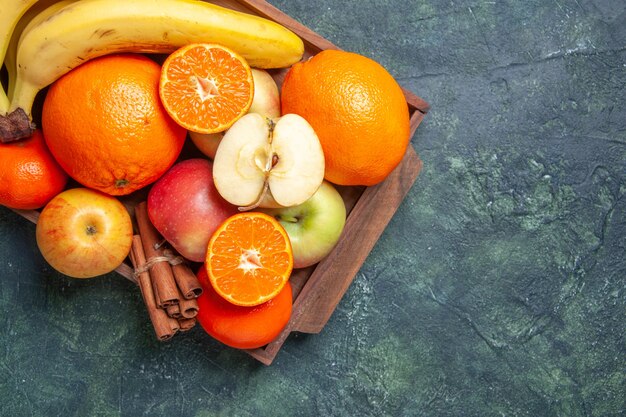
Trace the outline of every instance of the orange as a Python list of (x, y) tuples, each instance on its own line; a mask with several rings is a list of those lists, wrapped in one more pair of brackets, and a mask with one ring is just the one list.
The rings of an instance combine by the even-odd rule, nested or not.
[(186, 129), (200, 133), (214, 133), (226, 130), (250, 108), (254, 93), (254, 87), (251, 69), (246, 61), (235, 52), (223, 46), (214, 44), (190, 44), (179, 49), (171, 54), (164, 62), (160, 82), (160, 97), (167, 111), (174, 120)]
[(410, 127), (408, 106), (401, 88), (388, 71), (375, 61), (359, 54), (335, 50), (324, 50), (306, 61), (293, 65), (286, 75), (281, 92), (282, 114), (295, 113), (303, 117), (311, 124), (318, 136), (324, 151), (326, 162), (325, 178), (329, 181), (341, 185), (374, 185), (384, 180), (402, 160), (410, 140)]
[(257, 212), (247, 212), (233, 215), (226, 220), (214, 233), (209, 241), (206, 260), (206, 267), (211, 284), (218, 294), (231, 303), (242, 306), (253, 306), (261, 304), (275, 297), (287, 283), (293, 267), (293, 256), (290, 241), (286, 232), (276, 219), (266, 214)]
[(279, 293), (272, 299), (260, 305), (251, 307), (237, 306), (227, 301), (217, 294), (209, 282), (206, 270), (203, 266), (197, 274), (204, 290), (197, 300), (199, 308), (197, 318), (203, 329), (212, 337), (228, 346), (241, 349), (252, 349), (264, 346), (276, 338), (289, 321), (292, 309), (292, 291), (288, 282)]
[(65, 188), (68, 179), (67, 175), (55, 160), (46, 146), (41, 130), (36, 129), (31, 137), (14, 142), (4, 143), (0, 142), (0, 204), (14, 209), (36, 209), (42, 207)]
[(42, 126), (46, 141), (53, 155), (70, 176), (85, 186), (113, 195), (124, 195), (149, 185), (161, 176), (175, 161), (181, 152), (187, 132), (172, 120), (163, 108), (158, 95), (158, 86), (161, 68), (157, 63), (142, 55), (136, 54), (118, 54), (104, 56), (87, 62), (69, 72), (52, 85), (43, 101)]

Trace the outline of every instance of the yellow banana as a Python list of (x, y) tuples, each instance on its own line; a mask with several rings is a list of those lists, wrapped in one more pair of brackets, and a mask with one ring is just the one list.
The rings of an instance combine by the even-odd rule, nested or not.
[[(22, 16), (37, 0), (2, 0), (0, 3), (0, 67), (4, 59), (13, 32), (15, 27)], [(0, 86), (0, 116), (4, 116), (9, 109), (10, 104), (4, 89)]]
[(17, 51), (19, 40), (23, 33), (28, 32), (30, 28), (34, 27), (65, 6), (79, 0), (38, 0), (35, 4), (26, 11), (16, 24), (5, 54), (4, 61), (8, 75), (8, 87), (6, 92), (10, 101), (14, 89), (17, 77), (17, 70), (16, 65)]
[(229, 47), (244, 57), (251, 66), (259, 68), (275, 68), (286, 67), (300, 60), (304, 51), (303, 41), (287, 28), (267, 19), (239, 12), (198, 0), (83, 0), (65, 7), (24, 34), (19, 41), (17, 60), (17, 79), (8, 117), (12, 117), (12, 127), (2, 129), (3, 121), (0, 114), (0, 140), (9, 141), (28, 136), (32, 133), (31, 107), (37, 93), (73, 68), (90, 59), (107, 54), (119, 52), (167, 53), (187, 44), (197, 42), (213, 42)]

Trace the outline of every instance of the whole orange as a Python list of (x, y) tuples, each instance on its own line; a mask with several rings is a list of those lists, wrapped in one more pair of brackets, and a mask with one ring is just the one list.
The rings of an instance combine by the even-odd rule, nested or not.
[(66, 174), (52, 156), (45, 143), (41, 130), (37, 129), (31, 137), (10, 143), (0, 143), (0, 204), (14, 209), (36, 209), (42, 207), (65, 188), (68, 178)]
[(284, 286), (277, 296), (262, 304), (253, 307), (239, 306), (231, 303), (218, 294), (210, 283), (206, 269), (203, 265), (197, 274), (199, 280), (203, 288), (203, 292), (197, 299), (199, 309), (197, 318), (204, 330), (212, 337), (228, 346), (241, 349), (251, 349), (261, 347), (265, 345), (276, 338), (289, 321), (292, 310), (292, 291), (289, 282)]
[(155, 182), (175, 161), (181, 152), (187, 131), (175, 123), (166, 112), (160, 101), (158, 90), (161, 67), (146, 56), (135, 54), (117, 54), (104, 56), (87, 62), (69, 72), (51, 86), (44, 100), (42, 116), (42, 126), (47, 144), (54, 156), (71, 177), (87, 187), (113, 195), (125, 195)]
[(325, 178), (330, 182), (341, 185), (374, 185), (384, 180), (402, 160), (410, 139), (410, 126), (408, 106), (401, 88), (388, 71), (375, 61), (359, 54), (336, 50), (324, 50), (306, 61), (293, 65), (286, 75), (281, 92), (282, 114), (295, 113), (305, 118), (315, 130), (323, 148), (326, 161)]

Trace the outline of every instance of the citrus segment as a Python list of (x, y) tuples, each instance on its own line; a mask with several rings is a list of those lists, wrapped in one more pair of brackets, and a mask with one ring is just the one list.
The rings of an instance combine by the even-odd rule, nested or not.
[(287, 283), (293, 267), (293, 255), (288, 235), (280, 224), (272, 217), (263, 213), (249, 212), (234, 215), (227, 219), (213, 235), (209, 242), (206, 263), (207, 272), (212, 286), (219, 295), (233, 304), (243, 306), (252, 306), (261, 304), (275, 297)]
[(214, 44), (190, 44), (179, 49), (168, 56), (163, 65), (160, 81), (160, 96), (165, 108), (172, 118), (180, 125), (191, 131), (206, 134), (224, 131), (249, 110), (252, 103), (254, 91), (254, 84), (251, 69), (247, 62), (235, 52), (223, 46)]

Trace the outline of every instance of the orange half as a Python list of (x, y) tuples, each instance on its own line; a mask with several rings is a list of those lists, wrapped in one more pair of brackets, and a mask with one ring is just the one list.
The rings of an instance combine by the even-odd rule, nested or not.
[(212, 286), (219, 295), (233, 304), (241, 306), (256, 306), (270, 300), (278, 295), (288, 281), (293, 268), (293, 255), (289, 238), (285, 230), (276, 219), (263, 213), (248, 212), (232, 215), (213, 234), (209, 242), (205, 266)]
[(159, 89), (160, 98), (168, 114), (180, 125), (188, 130), (200, 133), (214, 133), (224, 131), (249, 110), (253, 99), (254, 91), (252, 72), (246, 60), (235, 52), (223, 46), (215, 44), (189, 44), (177, 50), (168, 56), (162, 67)]

